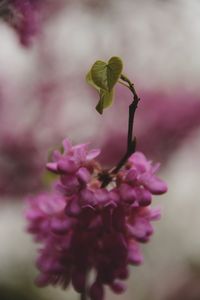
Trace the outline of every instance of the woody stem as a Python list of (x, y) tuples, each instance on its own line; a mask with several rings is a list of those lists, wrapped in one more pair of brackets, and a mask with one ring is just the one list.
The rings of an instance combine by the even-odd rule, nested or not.
[(129, 85), (127, 87), (129, 88), (133, 95), (133, 100), (129, 107), (129, 116), (128, 125), (127, 144), (127, 150), (125, 154), (114, 169), (112, 171), (113, 174), (117, 173), (120, 169), (126, 162), (127, 160), (131, 155), (131, 154), (135, 152), (136, 144), (136, 140), (137, 139), (133, 138), (133, 127), (135, 112), (137, 108), (140, 99), (137, 94), (133, 83), (126, 77), (123, 75), (121, 75), (120, 79)]
[(80, 300), (87, 300), (86, 292), (84, 291), (83, 291), (80, 296)]

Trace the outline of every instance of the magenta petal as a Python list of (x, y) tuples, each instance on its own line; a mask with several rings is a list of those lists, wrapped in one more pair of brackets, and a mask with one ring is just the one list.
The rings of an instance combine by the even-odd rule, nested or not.
[(46, 164), (46, 168), (50, 171), (57, 173), (58, 169), (57, 167), (57, 163), (55, 162), (50, 162)]
[(51, 281), (50, 279), (50, 275), (48, 274), (43, 274), (45, 273), (41, 274), (36, 278), (35, 282), (38, 287), (44, 287), (48, 285)]
[(136, 169), (131, 169), (126, 176), (126, 181), (130, 182), (128, 183), (133, 183), (136, 179), (138, 174), (136, 173), (138, 173)]
[(140, 265), (143, 261), (143, 257), (141, 252), (137, 243), (133, 243), (129, 246), (128, 253), (128, 259), (129, 263), (133, 264), (134, 265)]
[(134, 188), (127, 184), (121, 184), (120, 188), (119, 189), (120, 195), (123, 201), (127, 203), (132, 204), (136, 199), (136, 193), (134, 189)]
[(129, 157), (129, 161), (133, 164), (133, 167), (137, 167), (136, 168), (139, 172), (143, 172), (148, 171), (150, 170), (151, 166), (150, 162), (148, 161), (147, 160), (143, 153), (139, 152), (134, 152), (136, 153), (132, 154), (130, 158)]
[(157, 195), (165, 193), (167, 191), (167, 187), (166, 183), (155, 176), (151, 174), (147, 173), (141, 175), (139, 179), (140, 183), (144, 185), (151, 193)]
[(89, 181), (91, 177), (91, 175), (87, 168), (82, 167), (82, 168), (79, 169), (76, 174), (79, 180), (83, 182), (84, 183), (90, 182)]
[(126, 289), (126, 288), (125, 284), (120, 281), (117, 281), (117, 280), (110, 285), (110, 286), (113, 291), (117, 294), (119, 294), (123, 293)]
[(87, 144), (80, 144), (76, 146), (75, 146), (72, 148), (74, 153), (74, 158), (77, 163), (81, 163), (85, 161), (86, 160), (86, 156), (87, 152), (86, 150)]
[(130, 273), (129, 274), (129, 270), (127, 266), (123, 268), (122, 267), (118, 275), (118, 278), (122, 280), (124, 280), (128, 278)]
[(46, 195), (44, 194), (39, 197), (38, 198), (38, 207), (41, 211), (47, 215), (50, 215), (55, 214), (59, 212), (63, 211), (64, 208), (66, 204), (65, 205), (65, 200), (62, 196), (55, 194), (50, 195), (46, 194)]
[(149, 240), (149, 236), (153, 233), (153, 228), (151, 224), (147, 221), (145, 219), (139, 218), (141, 219), (136, 220), (136, 223), (132, 225), (128, 224), (127, 227), (128, 230), (131, 235), (137, 240), (141, 242), (145, 242)]
[(65, 234), (69, 229), (71, 224), (70, 220), (66, 219), (53, 218), (51, 221), (51, 230), (56, 234)]
[(73, 173), (75, 172), (77, 168), (75, 163), (72, 160), (68, 159), (61, 159), (63, 160), (59, 160), (57, 164), (57, 166), (58, 170), (64, 173)]
[(100, 149), (94, 149), (90, 151), (89, 151), (86, 157), (87, 160), (91, 160), (97, 157), (100, 153), (101, 152)]
[(85, 290), (86, 275), (84, 271), (76, 269), (75, 269), (72, 274), (72, 284), (75, 290), (80, 293)]
[(136, 193), (136, 197), (140, 206), (146, 206), (150, 205), (152, 200), (152, 196), (150, 192), (147, 190), (142, 188), (139, 188), (135, 189)]
[(75, 196), (71, 198), (67, 206), (66, 205), (66, 210), (65, 210), (67, 214), (67, 215), (71, 216), (75, 216), (79, 215), (79, 214), (81, 210), (80, 205), (79, 205), (77, 197), (75, 197)]
[(97, 203), (96, 202), (94, 196), (94, 192), (89, 189), (85, 188), (87, 189), (82, 190), (80, 194), (80, 200), (81, 206), (85, 207), (86, 205), (93, 206)]
[(36, 221), (37, 219), (37, 221), (43, 217), (43, 212), (37, 209), (33, 209), (26, 212), (26, 218), (29, 220)]
[(73, 193), (77, 192), (78, 189), (80, 185), (76, 176), (72, 175), (65, 175), (61, 177), (61, 181), (63, 185), (64, 185), (67, 192), (69, 193)]
[(70, 151), (72, 147), (72, 145), (69, 139), (65, 138), (67, 139), (64, 139), (62, 144), (64, 149), (65, 154), (66, 153)]
[(62, 153), (61, 155), (60, 151), (56, 150), (54, 150), (52, 154), (52, 157), (53, 161), (57, 162), (58, 160), (62, 158)]
[(106, 205), (109, 200), (109, 192), (105, 189), (101, 188), (103, 189), (97, 189), (94, 194), (95, 198), (95, 200), (98, 206), (102, 206)]
[(94, 282), (90, 288), (89, 293), (91, 300), (103, 300), (104, 298), (104, 290), (103, 286), (100, 282), (96, 281), (95, 284)]
[(150, 219), (153, 221), (160, 220), (161, 216), (161, 209), (158, 207), (154, 207), (156, 208), (151, 208), (150, 213)]

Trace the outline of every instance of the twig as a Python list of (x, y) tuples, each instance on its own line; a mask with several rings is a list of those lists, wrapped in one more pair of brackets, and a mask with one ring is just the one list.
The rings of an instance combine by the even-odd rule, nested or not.
[(137, 94), (133, 83), (125, 76), (123, 75), (121, 75), (120, 79), (127, 83), (128, 83), (128, 87), (132, 93), (133, 95), (133, 100), (129, 107), (129, 116), (128, 125), (127, 144), (127, 150), (125, 154), (114, 169), (113, 169), (111, 173), (113, 174), (118, 172), (122, 166), (126, 163), (127, 159), (131, 156), (131, 154), (135, 152), (136, 144), (136, 138), (133, 139), (133, 127), (135, 112), (137, 108), (138, 103), (140, 100), (140, 99)]
[(136, 139), (135, 137), (131, 143), (131, 145), (125, 154), (114, 169), (113, 169), (111, 173), (114, 174), (116, 174), (126, 162), (131, 155), (132, 154), (135, 152), (136, 144)]
[(80, 296), (80, 300), (87, 300), (86, 292), (84, 291), (83, 291)]
[[(127, 145), (127, 149), (125, 154), (118, 163), (117, 166), (110, 171), (105, 171), (99, 174), (99, 180), (102, 182), (101, 187), (102, 188), (106, 187), (112, 180), (112, 175), (116, 174), (122, 167), (126, 162), (131, 155), (135, 152), (136, 146), (136, 140), (135, 136), (133, 139), (133, 127), (135, 112), (137, 108), (138, 103), (140, 99), (137, 94), (133, 83), (125, 76), (121, 74), (120, 78), (123, 82), (119, 81), (120, 84), (122, 84), (128, 88), (132, 92), (133, 96), (133, 100), (131, 104), (129, 106), (129, 117), (128, 124)], [(85, 297), (80, 299), (85, 300)]]

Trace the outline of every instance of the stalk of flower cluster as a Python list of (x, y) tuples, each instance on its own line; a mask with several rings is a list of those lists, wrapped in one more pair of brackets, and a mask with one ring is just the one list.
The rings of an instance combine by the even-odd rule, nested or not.
[(80, 296), (80, 300), (87, 300), (86, 292), (84, 292), (86, 291), (82, 292)]
[[(126, 162), (129, 157), (135, 152), (136, 146), (136, 137), (133, 138), (133, 130), (134, 118), (137, 107), (140, 100), (135, 89), (134, 85), (127, 77), (122, 74), (120, 77), (120, 79), (124, 82), (119, 81), (119, 83), (120, 83), (127, 87), (132, 92), (133, 96), (133, 100), (131, 104), (129, 106), (129, 114), (128, 125), (127, 144), (127, 149), (125, 154), (118, 163), (116, 167), (111, 171), (112, 174), (116, 174)], [(102, 186), (103, 187), (104, 187), (109, 183), (109, 179), (108, 181), (104, 183), (103, 181)], [(124, 84), (125, 81), (128, 85)]]
[(130, 104), (129, 109), (129, 117), (128, 128), (127, 145), (127, 152), (131, 154), (132, 150), (134, 153), (135, 147), (135, 142), (134, 144), (134, 148), (132, 148), (133, 143), (132, 139), (133, 133), (133, 125), (135, 112), (137, 108), (138, 103), (140, 100), (140, 99), (137, 94), (133, 83), (127, 78), (123, 75), (120, 76), (121, 80), (128, 83), (128, 86), (133, 95), (133, 102)]

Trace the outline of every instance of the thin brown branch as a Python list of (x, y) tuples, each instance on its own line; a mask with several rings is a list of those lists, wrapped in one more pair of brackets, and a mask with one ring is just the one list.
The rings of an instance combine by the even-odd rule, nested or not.
[(128, 125), (127, 144), (127, 149), (125, 154), (114, 169), (113, 169), (112, 173), (117, 173), (120, 169), (126, 162), (127, 160), (131, 155), (131, 154), (135, 152), (136, 144), (136, 138), (133, 139), (133, 128), (135, 112), (137, 108), (138, 104), (138, 103), (140, 100), (135, 89), (134, 85), (126, 76), (122, 75), (121, 75), (120, 79), (129, 84), (128, 85), (128, 86), (133, 95), (133, 100), (129, 107), (129, 116)]
[(80, 296), (80, 300), (87, 300), (86, 292), (84, 292), (86, 291), (82, 292)]
[[(116, 166), (116, 167), (109, 171), (104, 172), (100, 174), (99, 175), (99, 179), (102, 183), (101, 187), (103, 188), (107, 186), (112, 180), (112, 175), (116, 174), (123, 166), (131, 155), (135, 152), (136, 146), (136, 140), (135, 136), (133, 139), (133, 130), (134, 118), (137, 107), (140, 100), (135, 89), (134, 84), (126, 77), (127, 76), (121, 75), (120, 79), (123, 80), (118, 82), (129, 88), (133, 96), (133, 100), (131, 104), (129, 106), (129, 115), (128, 124), (127, 145), (127, 149), (125, 154), (121, 159)], [(85, 300), (84, 298), (81, 300)]]

